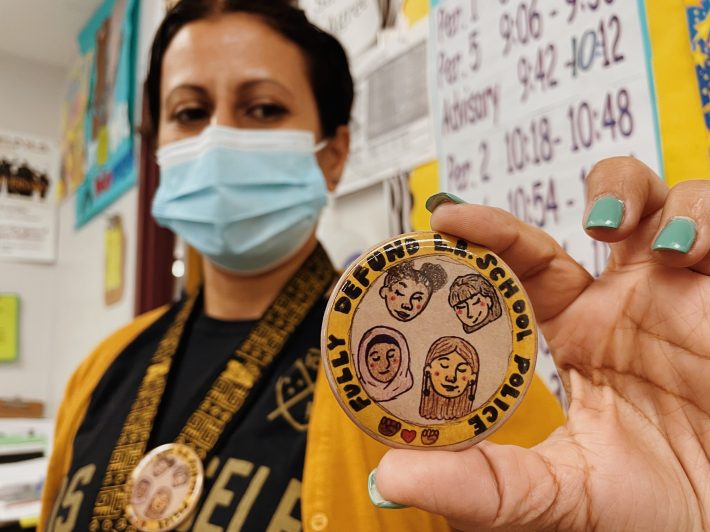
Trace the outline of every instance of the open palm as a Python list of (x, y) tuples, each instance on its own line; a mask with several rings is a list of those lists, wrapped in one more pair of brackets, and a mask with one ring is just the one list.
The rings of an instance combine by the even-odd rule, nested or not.
[[(389, 451), (378, 468), (377, 485), (384, 498), (444, 515), (456, 529), (697, 530), (710, 527), (710, 273), (710, 182), (688, 182), (669, 191), (649, 169), (633, 159), (617, 158), (598, 164), (587, 179), (590, 204), (603, 197), (617, 198), (625, 204), (622, 222), (617, 229), (600, 228), (587, 230), (593, 238), (611, 243), (611, 259), (603, 275), (595, 281), (545, 233), (524, 224), (503, 211), (476, 205), (444, 205), (435, 210), (431, 227), (493, 249), (515, 270), (528, 292), (566, 388), (570, 404), (567, 423), (534, 449), (484, 443), (463, 452)], [(655, 239), (668, 222), (677, 218), (694, 221), (697, 232), (689, 252), (651, 250)], [(408, 470), (407, 482), (397, 472)]]

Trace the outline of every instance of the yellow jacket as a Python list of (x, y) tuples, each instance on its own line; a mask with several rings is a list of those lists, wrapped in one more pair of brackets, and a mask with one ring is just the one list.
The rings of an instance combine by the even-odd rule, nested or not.
[[(382, 510), (372, 506), (367, 491), (367, 477), (388, 448), (366, 436), (343, 413), (333, 396), (323, 375), (318, 375), (308, 434), (301, 503), (304, 530), (354, 531), (450, 530), (442, 518), (416, 509)], [(82, 422), (96, 386), (114, 360), (137, 335), (154, 322), (167, 309), (161, 308), (143, 315), (102, 342), (74, 373), (68, 384), (57, 417), (54, 445), (42, 498), (42, 510), (38, 529), (43, 530), (56, 501), (63, 480), (70, 468), (74, 438)], [(536, 376), (525, 399), (506, 425), (491, 436), (491, 441), (528, 446), (536, 445), (563, 422), (563, 414), (556, 399)]]

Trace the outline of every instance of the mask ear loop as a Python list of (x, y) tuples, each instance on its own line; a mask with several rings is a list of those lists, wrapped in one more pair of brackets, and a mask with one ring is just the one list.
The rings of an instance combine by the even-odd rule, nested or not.
[(329, 141), (328, 139), (324, 139), (314, 145), (313, 152), (314, 154), (318, 153), (321, 151), (328, 145)]

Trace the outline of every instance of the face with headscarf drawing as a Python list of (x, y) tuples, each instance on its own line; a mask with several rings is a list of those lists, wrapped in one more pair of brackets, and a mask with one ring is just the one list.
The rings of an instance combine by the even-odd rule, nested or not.
[(414, 383), (410, 367), (410, 358), (408, 346), (404, 337), (399, 331), (383, 326), (369, 329), (363, 336), (359, 345), (356, 368), (361, 382), (366, 393), (374, 400), (379, 402), (391, 400), (410, 389)]

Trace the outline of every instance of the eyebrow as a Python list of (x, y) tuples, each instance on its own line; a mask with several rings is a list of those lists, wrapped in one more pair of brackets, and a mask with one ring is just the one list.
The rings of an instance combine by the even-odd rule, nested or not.
[[(278, 81), (270, 78), (256, 78), (242, 83), (237, 87), (238, 92), (245, 92), (257, 88), (261, 85), (273, 85), (291, 94), (290, 90), (285, 85)], [(204, 97), (209, 95), (208, 90), (199, 85), (188, 83), (183, 83), (171, 89), (166, 99), (166, 103), (170, 103), (170, 99), (179, 91), (195, 92)]]
[(276, 80), (271, 78), (258, 78), (256, 79), (250, 80), (240, 84), (238, 88), (240, 92), (241, 91), (246, 91), (259, 86), (259, 85), (266, 84), (274, 85), (290, 93), (291, 93), (287, 86)]
[(176, 93), (180, 91), (194, 92), (199, 93), (200, 96), (204, 97), (208, 96), (208, 92), (205, 88), (198, 85), (188, 84), (181, 84), (171, 89), (166, 98), (166, 105), (169, 105), (171, 103), (171, 99), (175, 97)]

